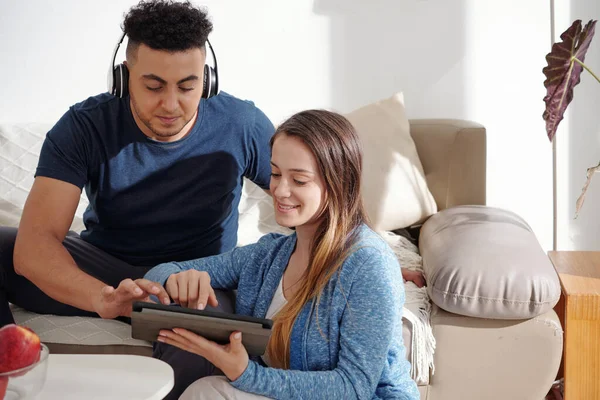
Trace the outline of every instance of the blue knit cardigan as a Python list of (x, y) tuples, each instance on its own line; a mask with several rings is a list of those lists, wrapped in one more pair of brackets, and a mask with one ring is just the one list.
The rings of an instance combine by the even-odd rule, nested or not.
[[(358, 241), (353, 252), (344, 261), (339, 274), (335, 274), (325, 287), (316, 308), (316, 299), (307, 303), (298, 316), (291, 332), (290, 369), (285, 370), (266, 367), (257, 359), (250, 360), (245, 372), (230, 384), (241, 390), (279, 399), (392, 399), (419, 400), (417, 386), (410, 376), (410, 365), (406, 358), (402, 335), (402, 312), (405, 296), (400, 267), (395, 256), (385, 241), (368, 227), (362, 225), (359, 229)], [(287, 236), (275, 234), (266, 235), (255, 244), (241, 247), (220, 255), (188, 261), (160, 264), (148, 272), (144, 278), (164, 284), (170, 275), (189, 269), (207, 271), (211, 278), (211, 285), (216, 289), (237, 289), (236, 310), (238, 314), (264, 318), (296, 244), (296, 233)]]

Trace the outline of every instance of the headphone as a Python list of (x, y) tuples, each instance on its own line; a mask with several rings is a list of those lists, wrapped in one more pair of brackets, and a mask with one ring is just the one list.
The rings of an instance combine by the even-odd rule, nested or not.
[[(128, 90), (129, 72), (127, 66), (121, 63), (115, 66), (115, 62), (118, 50), (126, 35), (124, 32), (115, 48), (109, 69), (107, 82), (108, 86), (108, 92), (116, 96), (121, 98), (128, 95)], [(212, 46), (207, 38), (207, 43), (212, 55), (214, 63), (214, 69), (206, 63), (204, 66), (203, 89), (201, 97), (206, 99), (218, 95), (218, 77), (217, 60)]]

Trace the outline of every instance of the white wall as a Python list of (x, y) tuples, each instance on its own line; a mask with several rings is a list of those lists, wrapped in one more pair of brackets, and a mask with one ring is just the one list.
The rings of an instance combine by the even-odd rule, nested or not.
[[(202, 3), (209, 8), (215, 27), (211, 40), (216, 50), (223, 89), (239, 97), (253, 99), (276, 124), (292, 113), (304, 108), (325, 107), (344, 112), (399, 91), (404, 91), (409, 118), (451, 117), (472, 119), (486, 125), (488, 132), (488, 204), (515, 210), (532, 225), (545, 250), (552, 246), (551, 146), (546, 139), (542, 118), (544, 89), (541, 71), (550, 42), (550, 14), (548, 1), (494, 0), (302, 0), (208, 0)], [(67, 0), (48, 2), (44, 0), (0, 1), (0, 75), (3, 79), (0, 100), (0, 121), (54, 121), (73, 103), (105, 90), (106, 73), (123, 14), (136, 1), (126, 0), (97, 1)]]
[[(575, 87), (573, 101), (569, 106), (565, 118), (557, 128), (557, 145), (559, 180), (558, 201), (559, 207), (558, 250), (600, 250), (600, 175), (596, 174), (588, 190), (585, 202), (578, 218), (574, 220), (576, 200), (586, 179), (587, 168), (597, 165), (600, 160), (600, 84), (585, 70), (581, 76), (581, 82)], [(600, 19), (600, 4), (596, 1), (578, 1), (573, 0), (566, 2), (557, 2), (556, 21), (556, 39), (577, 19), (581, 19), (584, 25), (591, 19)], [(585, 60), (585, 64), (600, 77), (600, 25), (597, 25), (595, 34)]]

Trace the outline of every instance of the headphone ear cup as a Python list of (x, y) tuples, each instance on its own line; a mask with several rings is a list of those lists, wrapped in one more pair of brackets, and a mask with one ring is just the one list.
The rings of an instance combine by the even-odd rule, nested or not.
[(113, 83), (112, 94), (120, 98), (128, 96), (128, 86), (129, 74), (127, 66), (123, 64), (119, 64), (114, 68), (113, 77)]
[(214, 96), (218, 94), (218, 84), (217, 75), (214, 69), (208, 65), (205, 64), (204, 68), (203, 87), (202, 97), (207, 99)]
[(209, 83), (207, 83), (211, 81), (210, 75), (211, 73), (209, 66), (205, 64), (204, 66), (203, 79), (203, 83), (202, 96), (200, 97), (207, 99), (211, 96), (209, 92), (210, 90)]

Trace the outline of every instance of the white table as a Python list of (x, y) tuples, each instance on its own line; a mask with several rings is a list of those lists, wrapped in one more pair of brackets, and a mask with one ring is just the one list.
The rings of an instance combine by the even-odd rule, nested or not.
[(165, 362), (149, 357), (130, 355), (86, 355), (64, 354), (49, 354), (47, 378), (41, 393), (37, 396), (35, 400), (102, 399), (159, 400), (164, 398), (174, 386), (174, 374), (172, 368)]

